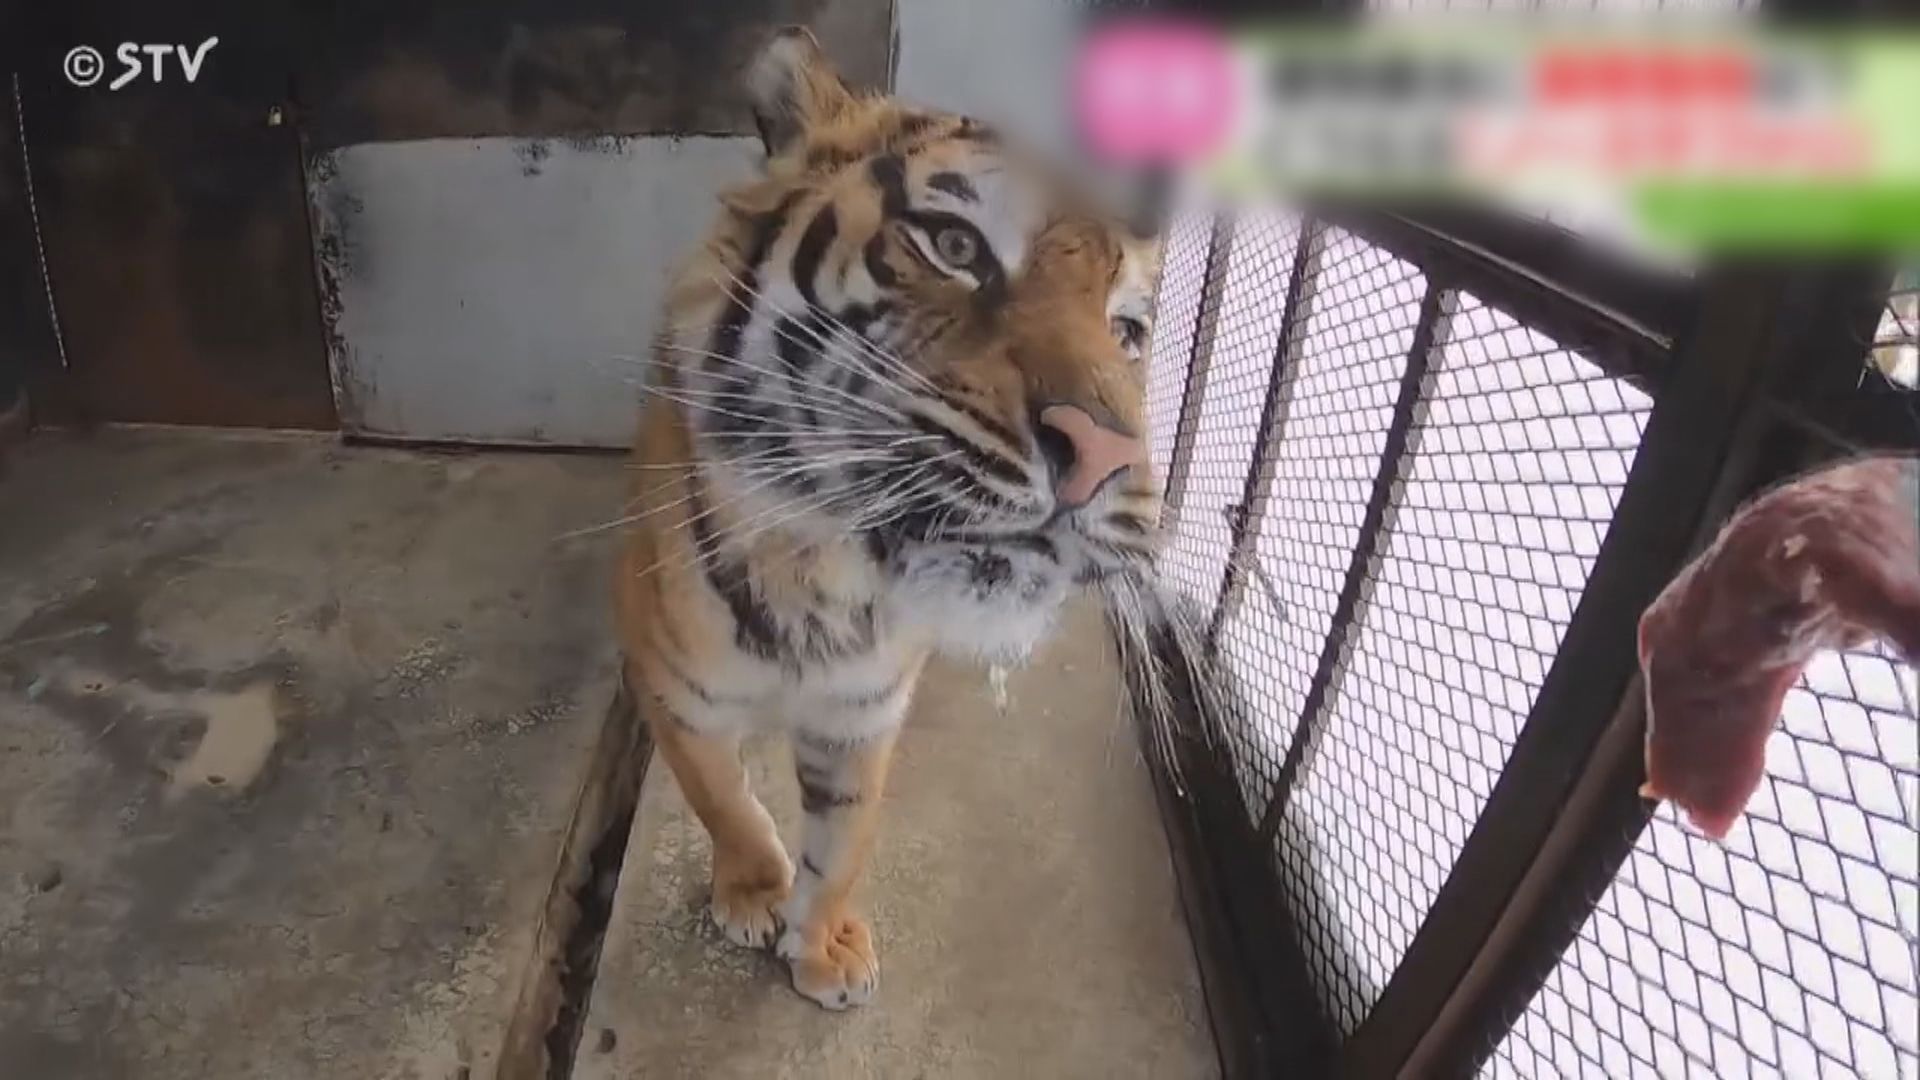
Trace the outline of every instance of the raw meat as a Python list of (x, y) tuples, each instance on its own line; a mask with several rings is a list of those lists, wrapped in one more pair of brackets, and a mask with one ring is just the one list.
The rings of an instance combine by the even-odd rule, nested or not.
[(1855, 648), (1877, 637), (1890, 643), (1909, 664), (1920, 663), (1920, 458), (1883, 456), (1859, 459), (1804, 475), (1757, 498), (1736, 513), (1710, 547), (1687, 566), (1642, 615), (1637, 644), (1647, 695), (1646, 780), (1641, 795), (1675, 802), (1699, 830), (1717, 839), (1725, 838), (1763, 777), (1766, 741), (1780, 715), (1784, 697), (1813, 656), (1822, 650)]

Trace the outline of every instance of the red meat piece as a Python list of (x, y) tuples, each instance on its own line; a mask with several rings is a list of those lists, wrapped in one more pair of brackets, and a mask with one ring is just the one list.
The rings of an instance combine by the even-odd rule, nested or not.
[(1637, 644), (1647, 697), (1646, 797), (1674, 801), (1698, 829), (1717, 840), (1725, 837), (1761, 781), (1765, 763), (1765, 744), (1781, 713), (1783, 699), (1810, 660), (1821, 650), (1855, 648), (1873, 639), (1885, 639), (1911, 664), (1920, 663), (1920, 458), (1870, 457), (1809, 473), (1755, 499), (1735, 514), (1710, 547), (1684, 569), (1642, 616)]

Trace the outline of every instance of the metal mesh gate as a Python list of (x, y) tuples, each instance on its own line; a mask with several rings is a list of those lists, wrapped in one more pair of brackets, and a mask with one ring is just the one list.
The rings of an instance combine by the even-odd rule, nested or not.
[[(1597, 661), (1615, 680), (1581, 674), (1571, 627), (1616, 639), (1683, 558), (1695, 532), (1768, 475), (1750, 452), (1693, 469), (1689, 487), (1634, 467), (1645, 435), (1663, 463), (1701, 435), (1671, 415), (1661, 436), (1647, 436), (1657, 406), (1679, 414), (1697, 393), (1677, 371), (1733, 367), (1705, 285), (1689, 335), (1640, 334), (1598, 324), (1408, 231), (1274, 211), (1177, 217), (1169, 236), (1149, 385), (1156, 467), (1167, 482), (1165, 576), (1213, 614), (1209, 642), (1247, 693), (1246, 714), (1218, 738), (1251, 855), (1263, 863), (1313, 1000), (1335, 1048), (1337, 1072), (1370, 1076), (1417, 1061), (1510, 1076), (1920, 1075), (1916, 1033), (1916, 706), (1911, 674), (1876, 652), (1822, 661), (1790, 701), (1762, 794), (1726, 847), (1704, 841), (1610, 786), (1592, 825), (1615, 837), (1573, 860), (1581, 868), (1525, 921), (1548, 929), (1507, 954), (1495, 947), (1562, 824), (1509, 822), (1530, 791), (1547, 793), (1536, 818), (1579, 803), (1580, 776), (1597, 771), (1629, 671), (1617, 646)], [(1700, 412), (1697, 425), (1735, 448), (1787, 444), (1756, 417), (1766, 404)], [(1882, 397), (1869, 409), (1896, 444), (1920, 441), (1898, 418), (1911, 399)], [(1641, 488), (1630, 534), (1607, 544), (1630, 485)], [(1857, 420), (1859, 400), (1836, 397), (1806, 410)], [(1582, 604), (1599, 560), (1612, 559), (1605, 594)], [(1645, 523), (1662, 496), (1682, 500), (1674, 523)], [(1753, 346), (1796, 365), (1802, 339)], [(1486, 983), (1479, 970), (1498, 952), (1501, 978)], [(1859, 324), (1858, 303), (1822, 324)]]
[(1656, 816), (1559, 967), (1494, 1057), (1491, 1076), (1820, 1076), (1913, 1077), (1920, 1072), (1920, 1000), (1916, 1000), (1917, 848), (1916, 705), (1912, 674), (1882, 652), (1824, 656), (1791, 695), (1769, 754), (1768, 778), (1748, 810), (1748, 820), (1723, 847), (1688, 832), (1666, 811)]

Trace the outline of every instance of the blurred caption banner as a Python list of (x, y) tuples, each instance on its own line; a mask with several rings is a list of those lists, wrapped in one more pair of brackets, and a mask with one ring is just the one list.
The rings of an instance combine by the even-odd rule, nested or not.
[(1841, 32), (1786, 32), (1727, 25), (1518, 24), (1478, 19), (1398, 19), (1345, 28), (1262, 28), (1230, 33), (1199, 23), (1133, 20), (1103, 24), (1088, 35), (1073, 76), (1076, 115), (1089, 149), (1110, 163), (1173, 165), (1204, 179), (1225, 197), (1319, 195), (1351, 200), (1474, 199), (1566, 220), (1610, 218), (1646, 244), (1693, 251), (1764, 249), (1913, 251), (1920, 248), (1920, 33), (1894, 28)]

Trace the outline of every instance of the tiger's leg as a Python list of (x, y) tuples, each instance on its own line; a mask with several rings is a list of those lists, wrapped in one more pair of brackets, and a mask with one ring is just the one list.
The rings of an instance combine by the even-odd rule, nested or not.
[(649, 713), (656, 746), (666, 760), (688, 802), (712, 839), (712, 892), (709, 915), (728, 939), (743, 946), (764, 948), (774, 946), (779, 930), (778, 908), (789, 894), (794, 872), (771, 816), (749, 788), (737, 735), (706, 734), (655, 699)]
[(858, 740), (825, 739), (799, 732), (793, 742), (804, 815), (802, 855), (792, 894), (782, 911), (787, 925), (779, 944), (779, 954), (789, 961), (795, 990), (831, 1010), (867, 1003), (877, 984), (878, 960), (867, 923), (850, 908), (850, 896), (874, 842), (884, 784), (898, 728), (890, 727), (880, 733)]

